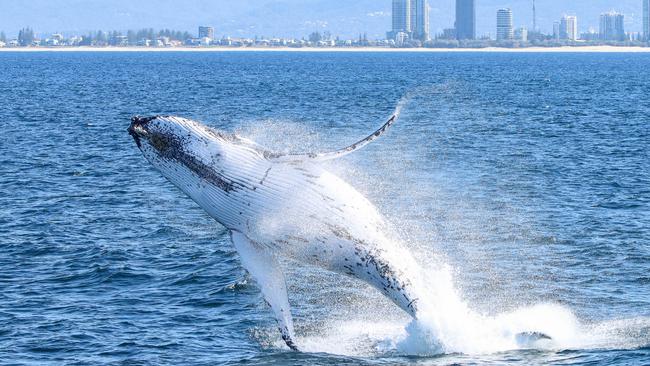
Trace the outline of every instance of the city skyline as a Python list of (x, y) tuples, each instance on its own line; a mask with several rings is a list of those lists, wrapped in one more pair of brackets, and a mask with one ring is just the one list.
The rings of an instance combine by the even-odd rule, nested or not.
[[(377, 39), (384, 37), (391, 26), (392, 4), (390, 0), (373, 1), (365, 0), (350, 3), (314, 0), (301, 1), (293, 0), (275, 1), (269, 0), (228, 2), (224, 1), (191, 0), (184, 2), (182, 7), (177, 2), (145, 0), (134, 4), (123, 0), (107, 1), (101, 0), (81, 6), (80, 0), (27, 0), (19, 4), (6, 0), (0, 0), (0, 30), (5, 31), (8, 36), (17, 36), (17, 30), (30, 25), (38, 33), (81, 33), (103, 29), (131, 29), (145, 27), (160, 29), (171, 28), (194, 32), (198, 23), (214, 27), (216, 36), (251, 37), (255, 36), (280, 37), (302, 37), (314, 31), (328, 32), (346, 38), (356, 37), (361, 33), (367, 33), (369, 38)], [(601, 0), (577, 0), (567, 4), (561, 1), (537, 0), (537, 24), (540, 31), (552, 34), (554, 23), (564, 15), (577, 15), (580, 20), (578, 34), (591, 28), (598, 31), (600, 20), (600, 14), (615, 10), (625, 15), (625, 30), (629, 32), (643, 32), (642, 0), (605, 1)], [(476, 2), (476, 37), (487, 35), (496, 36), (496, 11), (500, 8), (512, 8), (514, 28), (525, 27), (533, 30), (532, 1), (519, 1), (484, 0)], [(444, 29), (453, 28), (456, 21), (455, 0), (429, 2), (429, 24), (431, 36), (442, 33)]]

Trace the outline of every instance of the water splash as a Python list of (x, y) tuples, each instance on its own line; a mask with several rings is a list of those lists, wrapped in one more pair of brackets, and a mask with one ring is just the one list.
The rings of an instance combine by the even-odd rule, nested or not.
[[(538, 304), (495, 315), (483, 315), (474, 311), (461, 299), (453, 285), (447, 269), (430, 272), (437, 278), (430, 288), (433, 292), (426, 309), (422, 309), (417, 320), (405, 321), (398, 319), (392, 320), (362, 319), (330, 321), (325, 329), (317, 334), (297, 339), (305, 352), (321, 352), (352, 356), (376, 356), (393, 355), (427, 357), (449, 354), (484, 355), (512, 351), (532, 349), (553, 352), (571, 349), (633, 349), (650, 345), (650, 318), (637, 318), (591, 323), (582, 322), (568, 307), (556, 304)], [(518, 335), (532, 330), (549, 335), (552, 339), (538, 339), (534, 337), (523, 337)]]

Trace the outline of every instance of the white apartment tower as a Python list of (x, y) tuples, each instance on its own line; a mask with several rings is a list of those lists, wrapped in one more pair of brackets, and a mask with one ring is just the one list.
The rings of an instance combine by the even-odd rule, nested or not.
[(396, 40), (401, 33), (405, 34), (414, 39), (425, 41), (429, 40), (429, 13), (428, 0), (393, 0), (392, 5), (392, 30), (389, 34), (389, 38)]
[(565, 40), (570, 40), (574, 41), (578, 39), (578, 35), (577, 18), (576, 16), (563, 16), (561, 19), (559, 29), (559, 38)]
[(514, 35), (513, 28), (513, 17), (511, 9), (507, 8), (497, 10), (497, 41), (512, 40)]
[(214, 28), (209, 26), (200, 26), (199, 29), (198, 34), (199, 38), (207, 38), (211, 40), (215, 39), (214, 38)]

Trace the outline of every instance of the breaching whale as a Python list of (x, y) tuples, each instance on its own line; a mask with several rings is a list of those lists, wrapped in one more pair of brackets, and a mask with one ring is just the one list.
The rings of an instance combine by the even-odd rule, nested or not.
[(321, 162), (341, 157), (358, 150), (383, 134), (399, 118), (399, 106), (393, 115), (377, 130), (367, 137), (341, 150), (320, 153), (286, 154), (273, 152), (243, 137), (219, 131), (192, 120), (171, 116), (133, 117), (128, 131), (147, 160), (169, 180), (190, 197), (212, 217), (228, 229), (243, 266), (257, 282), (266, 301), (273, 310), (282, 338), (289, 348), (297, 350), (286, 284), (279, 261), (282, 256), (362, 280), (377, 289), (416, 320), (418, 309), (418, 294), (424, 290), (416, 273), (417, 264), (410, 254), (389, 238), (387, 224), (373, 204), (350, 185), (324, 168)]
[(276, 153), (239, 136), (218, 131), (194, 121), (173, 116), (134, 117), (128, 130), (147, 160), (175, 185), (188, 195), (211, 216), (228, 229), (243, 265), (259, 285), (266, 301), (274, 312), (283, 339), (290, 348), (297, 349), (285, 282), (276, 256), (280, 253), (307, 263), (363, 280), (379, 290), (412, 316), (416, 316), (417, 300), (411, 279), (406, 276), (403, 266), (398, 266), (392, 256), (397, 256), (404, 263), (406, 253), (396, 254), (384, 232), (387, 225), (374, 206), (354, 188), (322, 167), (320, 162), (341, 157), (358, 150), (383, 134), (398, 118), (398, 110), (380, 128), (369, 136), (344, 149), (326, 153), (284, 154)]

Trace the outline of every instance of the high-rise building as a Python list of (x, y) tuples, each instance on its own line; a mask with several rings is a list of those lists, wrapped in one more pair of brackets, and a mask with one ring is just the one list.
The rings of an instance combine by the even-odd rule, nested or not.
[(650, 0), (643, 0), (643, 39), (647, 41), (650, 41)]
[(507, 8), (497, 10), (497, 41), (512, 40), (514, 35), (513, 32), (513, 17), (511, 9)]
[(200, 38), (208, 38), (212, 40), (214, 39), (214, 29), (213, 27), (205, 26), (201, 26), (199, 27), (198, 36)]
[(388, 38), (397, 40), (398, 38), (403, 39), (405, 36), (422, 41), (427, 41), (429, 38), (429, 13), (428, 0), (393, 0), (392, 5), (392, 30), (388, 34)]
[(526, 42), (528, 41), (528, 32), (527, 28), (523, 27), (522, 27), (514, 30), (514, 39), (519, 41)]
[(554, 22), (553, 25), (553, 39), (557, 41), (561, 40), (560, 39), (560, 22)]
[(559, 28), (559, 38), (563, 40), (570, 40), (574, 41), (578, 39), (577, 16), (563, 16), (560, 21)]
[(467, 39), (472, 40), (476, 38), (476, 7), (475, 0), (456, 0), (456, 23), (455, 21), (456, 35), (458, 40), (462, 40)]
[(412, 38), (419, 40), (423, 42), (429, 40), (429, 11), (428, 0), (410, 0), (411, 6), (410, 15), (411, 19), (410, 22), (411, 26)]
[(601, 40), (621, 41), (625, 40), (624, 21), (624, 15), (613, 11), (612, 12), (606, 13), (601, 14), (600, 19), (600, 27), (599, 36)]
[(407, 33), (407, 34), (411, 32), (411, 11), (410, 0), (393, 0), (392, 5), (392, 33), (396, 34), (400, 32)]

